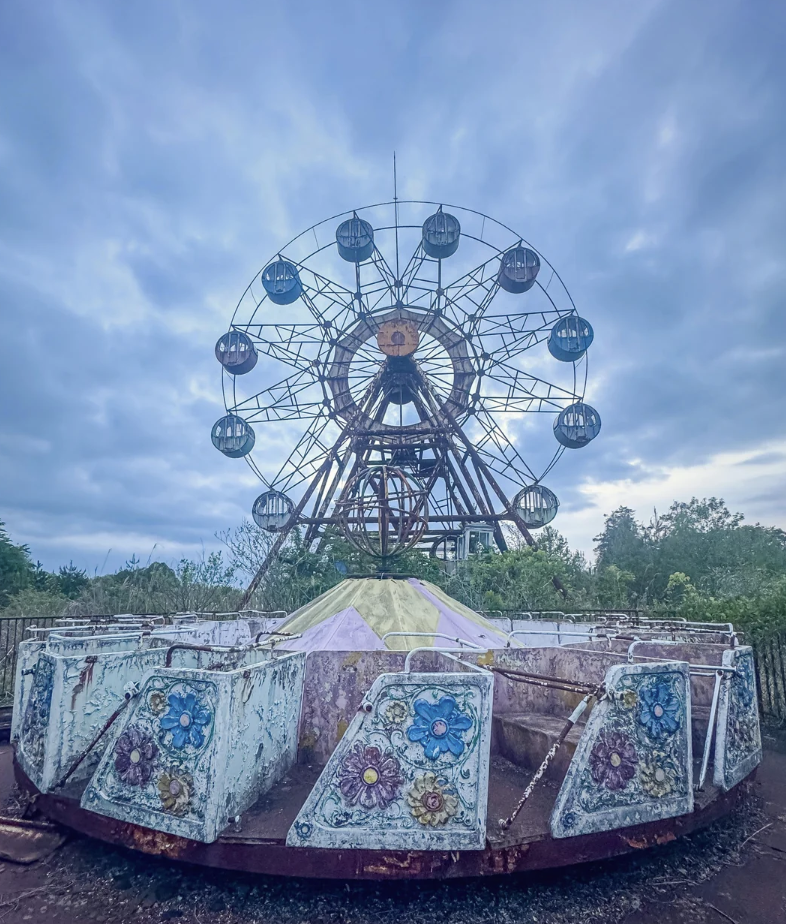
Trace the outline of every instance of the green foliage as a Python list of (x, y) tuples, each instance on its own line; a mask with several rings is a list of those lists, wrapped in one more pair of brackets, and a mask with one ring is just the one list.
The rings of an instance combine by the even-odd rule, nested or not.
[[(307, 547), (301, 531), (295, 530), (274, 560), (261, 585), (251, 601), (254, 608), (265, 611), (293, 611), (341, 582), (348, 575), (372, 574), (378, 571), (378, 561), (361, 553), (337, 533), (328, 533), (318, 550)], [(247, 520), (237, 528), (218, 535), (227, 547), (231, 568), (248, 583), (266, 558), (276, 536), (261, 530)], [(408, 574), (437, 582), (445, 576), (439, 564), (421, 553), (410, 551), (389, 561), (388, 570), (401, 574)]]
[(636, 575), (632, 572), (621, 568), (614, 564), (609, 564), (598, 571), (596, 578), (596, 591), (599, 607), (614, 609), (628, 609), (631, 605), (631, 600), (637, 597), (633, 589), (636, 582)]
[[(464, 562), (444, 563), (413, 550), (386, 563), (386, 569), (430, 580), (473, 609), (512, 611), (644, 608), (656, 613), (675, 613), (689, 619), (734, 623), (754, 639), (786, 629), (786, 534), (780, 529), (744, 524), (742, 514), (730, 512), (721, 498), (694, 499), (673, 503), (667, 512), (643, 524), (629, 507), (620, 507), (605, 518), (603, 530), (596, 539), (597, 562), (590, 566), (582, 554), (571, 550), (565, 538), (549, 525), (538, 533), (538, 550), (526, 546), (516, 532), (508, 535), (510, 550), (502, 554), (479, 550)], [(0, 522), (0, 603), (4, 613), (46, 616), (124, 613), (227, 612), (237, 609), (243, 590), (268, 554), (276, 537), (248, 522), (220, 536), (226, 546), (226, 557), (217, 551), (194, 561), (183, 559), (173, 567), (157, 561), (143, 565), (135, 556), (115, 573), (91, 577), (71, 563), (52, 574), (32, 564), (27, 547), (13, 544)], [(348, 575), (376, 573), (379, 563), (359, 552), (337, 533), (328, 534), (317, 548), (307, 546), (301, 533), (295, 530), (279, 552), (251, 602), (259, 610), (292, 612), (342, 581)], [(564, 597), (555, 584), (555, 578), (568, 594)]]
[(69, 599), (56, 592), (49, 590), (39, 590), (29, 586), (17, 592), (0, 612), (4, 617), (49, 618), (57, 618), (65, 615), (69, 606)]
[(443, 577), (440, 582), (450, 594), (473, 609), (484, 610), (549, 610), (564, 609), (565, 599), (554, 583), (555, 576), (569, 592), (573, 589), (569, 567), (560, 555), (544, 550), (525, 547), (500, 554), (489, 552), (472, 556), (465, 562), (460, 563), (453, 574)]
[(234, 568), (225, 563), (221, 552), (215, 552), (196, 560), (183, 559), (173, 568), (158, 561), (142, 567), (136, 558), (132, 558), (125, 566), (113, 574), (98, 576), (89, 581), (69, 611), (74, 615), (97, 615), (119, 613), (152, 614), (196, 611), (203, 612), (227, 612), (236, 609), (241, 595), (240, 590), (233, 584)]
[(602, 603), (610, 605), (601, 592), (603, 586), (614, 581), (604, 577), (605, 570), (613, 566), (634, 576), (629, 583), (628, 605), (653, 606), (675, 602), (677, 587), (673, 576), (681, 575), (690, 580), (691, 590), (703, 599), (746, 596), (756, 597), (786, 576), (786, 534), (779, 529), (743, 524), (743, 514), (730, 512), (721, 498), (700, 499), (692, 498), (689, 503), (674, 502), (664, 516), (655, 515), (647, 527), (637, 521), (632, 510), (623, 506), (606, 518), (603, 534), (597, 537), (597, 584)]
[[(599, 603), (606, 606), (623, 607), (634, 606), (647, 599), (653, 582), (657, 575), (657, 567), (654, 560), (653, 545), (646, 530), (635, 518), (634, 511), (624, 505), (605, 518), (604, 528), (601, 534), (595, 538), (597, 562)], [(604, 577), (605, 572), (612, 567), (618, 570)], [(624, 582), (624, 596), (620, 597), (621, 580)]]
[(28, 546), (24, 545), (15, 545), (9, 538), (6, 531), (4, 522), (0, 519), (0, 607), (7, 605), (12, 597), (33, 583), (34, 569), (30, 559)]
[(669, 576), (664, 597), (665, 603), (669, 606), (676, 608), (687, 606), (696, 600), (698, 596), (697, 590), (692, 583), (689, 576), (681, 572), (675, 572)]
[(77, 599), (87, 587), (89, 583), (89, 579), (85, 570), (76, 568), (72, 560), (67, 567), (61, 566), (56, 577), (57, 588), (59, 592), (70, 599)]

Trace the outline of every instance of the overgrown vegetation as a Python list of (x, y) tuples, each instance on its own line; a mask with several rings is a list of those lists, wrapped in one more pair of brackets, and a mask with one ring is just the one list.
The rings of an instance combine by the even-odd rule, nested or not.
[[(539, 533), (537, 551), (511, 536), (511, 549), (507, 553), (481, 552), (451, 569), (415, 551), (393, 560), (389, 567), (433, 581), (467, 605), (482, 610), (574, 610), (597, 608), (628, 609), (668, 612), (691, 619), (736, 623), (756, 638), (786, 629), (786, 533), (779, 529), (745, 524), (742, 514), (730, 512), (721, 499), (675, 502), (668, 511), (643, 523), (629, 507), (621, 507), (605, 517), (602, 532), (596, 537), (595, 562), (572, 550), (558, 531), (548, 526)], [(248, 522), (219, 536), (226, 548), (195, 561), (183, 560), (173, 566), (157, 561), (143, 565), (134, 557), (115, 573), (91, 577), (71, 564), (52, 574), (33, 563), (27, 546), (14, 544), (0, 522), (0, 606), (4, 614), (37, 616), (234, 610), (245, 586), (264, 559), (274, 538)], [(252, 602), (255, 609), (290, 612), (337, 584), (348, 574), (373, 573), (377, 563), (361, 555), (340, 536), (330, 535), (317, 551), (306, 547), (300, 534), (295, 534), (278, 556)], [(554, 585), (555, 576), (568, 595), (564, 597)]]

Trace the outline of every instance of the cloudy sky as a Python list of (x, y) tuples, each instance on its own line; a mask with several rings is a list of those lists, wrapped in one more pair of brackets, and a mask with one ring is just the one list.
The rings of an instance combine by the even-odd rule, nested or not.
[(330, 214), (391, 197), (391, 151), (398, 151), (399, 195), (465, 204), (517, 228), (556, 265), (582, 314), (595, 326), (588, 395), (603, 416), (603, 433), (586, 451), (567, 453), (548, 481), (564, 502), (556, 525), (580, 548), (590, 550), (604, 514), (625, 503), (644, 516), (676, 499), (716, 494), (754, 521), (786, 527), (786, 262), (786, 7), (772, 0), (614, 0), (371, 2), (152, 0), (127, 3), (5, 0), (0, 15), (0, 519), (49, 568), (73, 561), (91, 571), (114, 568), (133, 553), (169, 560), (215, 546), (214, 533), (241, 522), (259, 488), (245, 466), (214, 451), (209, 426), (222, 412), (220, 377), (212, 348), (249, 280), (289, 237)]

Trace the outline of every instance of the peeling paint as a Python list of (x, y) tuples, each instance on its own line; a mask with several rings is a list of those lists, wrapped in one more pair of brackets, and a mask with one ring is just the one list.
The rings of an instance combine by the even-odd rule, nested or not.
[(72, 690), (71, 703), (71, 711), (75, 710), (76, 699), (81, 692), (86, 691), (93, 679), (93, 668), (97, 660), (97, 656), (92, 655), (85, 658), (85, 665), (80, 672), (79, 676), (79, 680)]
[(287, 845), (345, 849), (482, 850), (485, 846), (493, 677), (486, 672), (438, 673), (384, 674), (378, 677), (364, 698), (367, 707), (356, 713), (287, 834)]
[(718, 710), (716, 752), (713, 782), (724, 790), (730, 789), (744, 778), (762, 761), (762, 746), (753, 654), (753, 650), (747, 645), (736, 649), (724, 651), (723, 666), (736, 668), (737, 674), (726, 673), (721, 682)]
[(551, 815), (551, 830), (554, 837), (571, 837), (621, 828), (685, 814), (693, 810), (693, 776), (690, 680), (688, 663), (674, 662), (611, 666), (606, 677), (606, 695), (592, 712), (577, 746)]
[(154, 668), (143, 679), (141, 690), (114, 732), (100, 763), (82, 797), (83, 808), (137, 825), (208, 843), (213, 842), (233, 818), (241, 814), (282, 777), (295, 761), (306, 654), (297, 653), (228, 671), (180, 668)]

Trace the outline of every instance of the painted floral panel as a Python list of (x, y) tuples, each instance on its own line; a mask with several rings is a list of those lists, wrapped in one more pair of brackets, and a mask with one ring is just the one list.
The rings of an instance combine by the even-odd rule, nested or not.
[(41, 655), (36, 665), (33, 682), (26, 706), (22, 723), (20, 742), (24, 756), (31, 766), (40, 772), (43, 766), (45, 756), (46, 736), (49, 724), (54, 682), (54, 663), (48, 657)]
[(152, 677), (141, 692), (123, 729), (110, 746), (85, 795), (86, 805), (100, 798), (122, 805), (133, 806), (146, 816), (150, 812), (201, 821), (204, 817), (205, 794), (210, 784), (209, 744), (214, 732), (217, 692), (215, 684), (203, 681)]
[(436, 849), (480, 849), (484, 845), (493, 680), (490, 675), (388, 675), (378, 678), (366, 698), (370, 708), (355, 719), (329, 761), (290, 832), (287, 843), (329, 847), (374, 847)]
[(754, 662), (752, 649), (748, 646), (724, 652), (724, 666), (736, 668), (736, 674), (725, 676), (722, 682), (719, 701), (715, 767), (713, 780), (716, 785), (727, 791), (748, 775), (761, 760), (762, 748)]
[(607, 675), (608, 697), (595, 707), (584, 731), (557, 799), (552, 816), (552, 833), (559, 838), (632, 825), (690, 811), (693, 798), (689, 671), (686, 665), (675, 662), (670, 665), (625, 665), (612, 668)]

